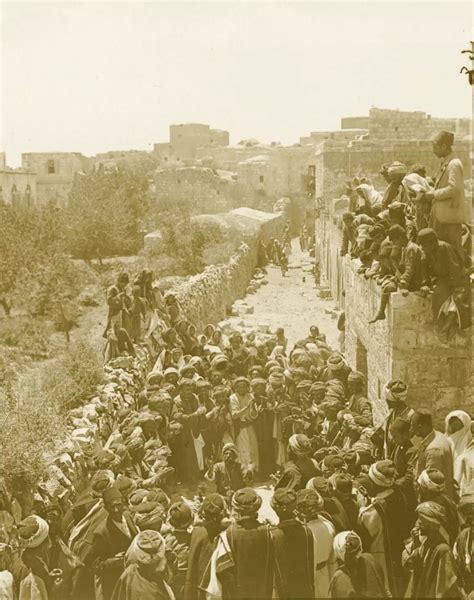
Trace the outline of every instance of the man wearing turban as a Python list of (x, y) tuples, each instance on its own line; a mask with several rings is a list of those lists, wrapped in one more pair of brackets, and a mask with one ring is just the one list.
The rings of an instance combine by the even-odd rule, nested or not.
[(334, 526), (330, 521), (320, 514), (324, 507), (324, 500), (318, 492), (313, 489), (303, 489), (297, 492), (297, 499), (296, 510), (299, 518), (310, 530), (313, 536), (314, 546), (314, 576), (315, 598), (325, 598), (329, 597), (329, 585), (335, 569), (335, 559), (333, 551), (333, 542), (335, 535), (335, 530)]
[(387, 166), (384, 165), (381, 171), (388, 184), (388, 185), (384, 192), (382, 202), (382, 208), (387, 209), (390, 204), (396, 201), (405, 203), (407, 199), (405, 190), (402, 184), (403, 179), (407, 173), (408, 170), (406, 165), (398, 161), (396, 161)]
[(304, 488), (310, 479), (322, 474), (315, 459), (312, 458), (312, 447), (310, 439), (305, 434), (293, 434), (288, 441), (288, 462), (286, 463), (282, 474), (275, 486), (276, 489), (280, 488), (298, 490)]
[(295, 515), (297, 504), (297, 498), (295, 490), (280, 488), (275, 490), (271, 503), (280, 520), (279, 525), (271, 528), (271, 535), (273, 543), (275, 567), (275, 586), (279, 598), (293, 599), (315, 598), (314, 579), (315, 558), (314, 553), (314, 540), (310, 528), (296, 520)]
[(434, 502), (443, 507), (447, 516), (445, 528), (451, 545), (454, 544), (459, 531), (460, 521), (456, 503), (446, 495), (445, 477), (443, 473), (437, 469), (429, 468), (421, 472), (417, 480), (418, 486), (418, 498), (420, 503), (428, 501)]
[(402, 597), (406, 585), (405, 576), (401, 563), (401, 556), (403, 548), (403, 540), (408, 536), (410, 529), (409, 515), (403, 494), (395, 485), (396, 470), (393, 461), (383, 460), (370, 465), (368, 476), (370, 489), (368, 490), (372, 499), (369, 505), (360, 510), (359, 523), (364, 541), (364, 549), (372, 554), (382, 569), (385, 575), (386, 584), (394, 597)]
[(384, 582), (384, 574), (371, 554), (362, 552), (362, 541), (355, 531), (343, 531), (336, 535), (334, 541), (334, 552), (339, 565), (331, 581), (329, 593), (331, 598), (387, 598), (391, 595)]
[(414, 412), (407, 404), (408, 390), (407, 384), (400, 380), (390, 380), (386, 385), (384, 391), (384, 398), (389, 409), (389, 412), (382, 425), (376, 432), (374, 439), (379, 446), (381, 451), (386, 459), (390, 459), (395, 448), (396, 444), (390, 434), (390, 427), (397, 417), (409, 421)]
[(18, 533), (20, 545), (23, 549), (21, 556), (21, 560), (26, 569), (20, 575), (20, 592), (22, 598), (34, 598), (34, 588), (41, 590), (44, 598), (48, 598), (49, 593), (53, 590), (54, 580), (50, 573), (50, 557), (51, 541), (49, 535), (49, 527), (47, 521), (36, 515), (30, 515), (18, 524)]
[(163, 538), (157, 531), (145, 530), (136, 535), (127, 551), (125, 559), (127, 566), (120, 578), (113, 593), (112, 600), (174, 600), (174, 595), (171, 589), (165, 581), (167, 567), (165, 553), (165, 542)]
[(262, 599), (271, 598), (273, 586), (273, 570), (271, 536), (268, 527), (260, 523), (257, 518), (262, 499), (253, 488), (244, 488), (235, 492), (232, 498), (232, 509), (235, 519), (227, 530), (221, 534), (219, 560), (218, 576), (221, 584), (224, 598), (247, 598)]
[(405, 597), (410, 598), (451, 598), (460, 597), (453, 553), (441, 531), (446, 521), (446, 514), (443, 508), (434, 502), (428, 501), (420, 504), (416, 510), (418, 517), (417, 526), (412, 532), (411, 538), (403, 554), (403, 561), (406, 569), (410, 571), (411, 575)]
[(245, 475), (243, 471), (241, 463), (239, 461), (239, 453), (237, 447), (232, 443), (228, 443), (224, 445), (222, 452), (222, 461), (210, 465), (210, 466), (204, 477), (209, 481), (215, 482), (217, 493), (225, 497), (232, 495), (232, 493), (244, 486)]
[(226, 504), (224, 498), (216, 493), (206, 495), (200, 510), (201, 522), (194, 526), (191, 536), (184, 594), (183, 600), (201, 600), (206, 598), (206, 590), (210, 583), (211, 574), (210, 569), (211, 559), (217, 544), (218, 536), (227, 526), (222, 522), (226, 514)]

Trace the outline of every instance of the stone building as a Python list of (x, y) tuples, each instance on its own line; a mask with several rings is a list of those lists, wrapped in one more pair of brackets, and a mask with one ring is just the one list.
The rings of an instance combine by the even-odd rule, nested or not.
[(240, 205), (238, 187), (233, 173), (226, 171), (196, 166), (188, 167), (180, 167), (160, 169), (156, 170), (154, 178), (155, 194), (158, 203), (162, 201), (172, 201), (189, 204), (191, 210), (194, 214), (222, 212)]
[(471, 383), (472, 379), (471, 339), (469, 330), (459, 333), (451, 343), (442, 343), (439, 339), (431, 308), (431, 301), (413, 293), (405, 297), (398, 292), (391, 295), (386, 320), (368, 324), (369, 320), (376, 312), (381, 296), (380, 286), (358, 274), (359, 260), (339, 256), (342, 242), (341, 215), (348, 208), (344, 200), (327, 202), (316, 222), (317, 258), (320, 262), (321, 284), (331, 290), (336, 303), (346, 313), (345, 353), (351, 367), (365, 373), (368, 383), (368, 396), (383, 412), (383, 387), (389, 379), (400, 378), (409, 384), (409, 404), (414, 407), (422, 407), (431, 410), (439, 424), (450, 409), (461, 406), (470, 413), (474, 410), (474, 401)]
[(452, 131), (458, 139), (469, 137), (471, 129), (471, 120), (467, 118), (437, 118), (420, 111), (415, 111), (411, 112), (405, 111), (375, 108), (371, 108), (369, 112), (369, 123), (368, 127), (370, 139), (399, 140), (415, 140), (429, 139), (440, 130), (445, 130)]
[(91, 160), (80, 153), (72, 152), (62, 152), (60, 153), (26, 153), (22, 154), (22, 169), (31, 173), (36, 173), (36, 198), (38, 204), (44, 204), (51, 201), (63, 204), (67, 201), (68, 195), (74, 180), (75, 174), (79, 172), (87, 173), (91, 168)]
[(217, 147), (224, 147), (229, 145), (229, 132), (217, 129), (211, 129), (209, 125), (205, 124), (191, 123), (175, 124), (170, 125), (170, 135), (168, 143), (158, 143), (154, 145), (154, 152), (162, 163), (180, 163), (185, 164), (194, 161), (197, 157), (197, 153), (198, 149), (205, 149)]
[(6, 162), (5, 153), (0, 153), (0, 201), (15, 207), (29, 208), (35, 206), (37, 201), (37, 195), (36, 182), (37, 178), (35, 173), (22, 168), (12, 169), (6, 166)]

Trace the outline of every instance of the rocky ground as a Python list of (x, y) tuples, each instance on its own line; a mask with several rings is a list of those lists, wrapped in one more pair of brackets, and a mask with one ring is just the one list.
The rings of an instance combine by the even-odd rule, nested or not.
[(339, 349), (336, 313), (334, 311), (334, 301), (319, 298), (312, 273), (310, 259), (308, 253), (300, 251), (298, 240), (293, 240), (289, 269), (285, 277), (282, 276), (280, 268), (272, 265), (267, 268), (267, 284), (262, 286), (254, 293), (246, 296), (245, 301), (254, 310), (253, 314), (246, 314), (240, 317), (233, 317), (225, 322), (233, 322), (237, 324), (244, 321), (246, 327), (256, 327), (260, 324), (268, 324), (272, 332), (278, 327), (283, 327), (290, 347), (298, 340), (307, 337), (310, 325), (317, 325), (322, 333), (326, 335), (329, 345), (335, 349)]

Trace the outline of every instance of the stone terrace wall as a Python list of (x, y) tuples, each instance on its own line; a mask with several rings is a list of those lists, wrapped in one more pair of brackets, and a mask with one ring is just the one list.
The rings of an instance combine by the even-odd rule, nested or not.
[(390, 378), (400, 378), (409, 384), (409, 402), (413, 407), (430, 409), (439, 424), (450, 410), (461, 407), (471, 413), (474, 407), (472, 393), (470, 389), (471, 355), (471, 342), (469, 329), (458, 335), (450, 344), (440, 342), (432, 312), (431, 301), (413, 293), (404, 298), (399, 292), (392, 294), (385, 321), (369, 325), (368, 321), (376, 311), (380, 301), (381, 293), (380, 287), (372, 280), (367, 281), (356, 272), (360, 262), (344, 257), (344, 273), (346, 300), (346, 351), (349, 363), (358, 367), (366, 355), (369, 386), (369, 398), (376, 399), (380, 397), (385, 383)]
[(351, 366), (365, 373), (367, 377), (369, 398), (383, 411), (383, 404), (377, 401), (382, 397), (384, 384), (391, 378), (401, 378), (409, 384), (411, 405), (432, 409), (439, 424), (449, 410), (462, 407), (469, 412), (474, 412), (474, 399), (472, 384), (472, 352), (471, 329), (457, 335), (454, 341), (447, 344), (440, 342), (432, 312), (431, 301), (411, 292), (406, 298), (399, 293), (392, 294), (387, 311), (387, 319), (373, 324), (367, 323), (377, 310), (381, 295), (380, 287), (372, 280), (367, 280), (356, 272), (361, 262), (340, 256), (342, 233), (339, 226), (340, 212), (344, 210), (341, 201), (333, 201), (324, 208), (315, 224), (317, 254), (321, 270), (321, 285), (329, 287), (336, 302), (346, 313), (346, 327), (345, 350), (348, 361)]
[(369, 133), (371, 138), (388, 139), (413, 140), (429, 139), (440, 130), (448, 130), (462, 137), (469, 135), (470, 127), (470, 119), (446, 118), (434, 118), (421, 111), (406, 111), (372, 108), (369, 114)]
[(235, 254), (231, 257), (228, 263), (209, 266), (201, 273), (177, 285), (172, 291), (176, 296), (186, 316), (198, 329), (203, 329), (207, 323), (215, 323), (226, 318), (227, 314), (235, 300), (244, 296), (257, 264), (257, 250), (259, 238), (266, 240), (270, 237), (281, 237), (284, 224), (284, 213), (277, 213), (274, 217), (261, 223), (256, 232), (247, 236), (246, 242), (242, 243)]

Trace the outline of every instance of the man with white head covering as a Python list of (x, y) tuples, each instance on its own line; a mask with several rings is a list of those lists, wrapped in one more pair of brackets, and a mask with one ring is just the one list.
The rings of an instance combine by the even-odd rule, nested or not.
[(448, 414), (445, 420), (445, 434), (450, 442), (453, 453), (453, 465), (454, 477), (460, 489), (461, 494), (469, 487), (474, 477), (474, 448), (472, 430), (472, 419), (467, 412), (460, 410), (454, 410)]
[(125, 558), (127, 566), (120, 578), (113, 593), (112, 600), (174, 600), (174, 595), (171, 589), (165, 581), (167, 566), (165, 554), (165, 540), (157, 531), (146, 530), (137, 534), (130, 545)]
[(385, 584), (383, 572), (371, 554), (362, 552), (362, 543), (360, 537), (353, 531), (343, 531), (336, 535), (333, 543), (335, 556), (339, 564), (339, 568), (335, 572), (331, 580), (329, 592), (331, 598), (387, 598), (391, 596)]
[(444, 509), (434, 502), (428, 501), (420, 504), (417, 508), (418, 521), (417, 526), (412, 532), (411, 540), (403, 553), (403, 564), (412, 573), (405, 596), (407, 598), (455, 598), (460, 597), (453, 553), (441, 531), (446, 521), (446, 515)]
[(406, 202), (406, 195), (405, 190), (402, 184), (402, 181), (408, 170), (406, 165), (398, 161), (396, 161), (388, 166), (385, 166), (383, 170), (383, 174), (388, 184), (383, 196), (382, 205), (383, 209), (386, 209), (392, 203), (396, 201), (399, 202)]
[(34, 592), (35, 588), (41, 592), (41, 598), (48, 598), (54, 587), (54, 578), (50, 573), (50, 554), (51, 542), (49, 536), (49, 527), (47, 521), (36, 515), (31, 515), (18, 524), (18, 533), (20, 544), (24, 549), (21, 554), (21, 560), (24, 566), (20, 575), (20, 596), (26, 600), (36, 598)]

